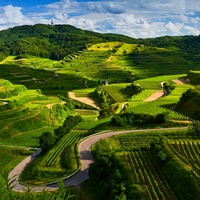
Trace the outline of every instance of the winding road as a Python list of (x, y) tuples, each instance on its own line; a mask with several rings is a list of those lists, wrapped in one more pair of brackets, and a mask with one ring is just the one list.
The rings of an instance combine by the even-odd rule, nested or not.
[[(107, 138), (114, 135), (129, 133), (134, 132), (145, 132), (153, 130), (153, 131), (172, 130), (183, 129), (187, 129), (187, 127), (178, 127), (174, 128), (167, 128), (151, 129), (129, 130), (111, 132), (107, 132), (96, 134), (93, 135), (81, 141), (78, 146), (78, 151), (81, 163), (81, 168), (73, 176), (67, 177), (64, 181), (64, 187), (73, 186), (79, 187), (82, 182), (89, 178), (88, 173), (89, 165), (93, 162), (93, 158), (90, 150), (92, 145), (101, 139)], [(12, 180), (14, 180), (12, 184), (13, 188), (14, 191), (23, 192), (24, 192), (24, 190), (28, 189), (28, 187), (19, 183), (18, 178), (19, 180), (19, 175), (23, 170), (34, 158), (30, 155), (25, 159), (21, 162), (10, 172), (8, 177)], [(44, 189), (49, 190), (54, 190), (58, 189), (58, 185), (57, 182), (56, 182), (41, 186), (34, 186), (30, 187), (32, 191), (36, 191), (38, 192)], [(41, 149), (37, 149), (39, 150), (35, 153), (40, 153)]]

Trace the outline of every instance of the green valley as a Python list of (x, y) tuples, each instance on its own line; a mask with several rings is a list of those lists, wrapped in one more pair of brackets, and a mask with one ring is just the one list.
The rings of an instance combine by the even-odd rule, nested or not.
[[(0, 175), (1, 189), (0, 199), (27, 199), (30, 195), (32, 199), (57, 199), (65, 193), (65, 199), (71, 195), (76, 195), (70, 199), (92, 200), (97, 199), (162, 199), (170, 200), (174, 199), (195, 200), (199, 199), (200, 189), (199, 181), (200, 173), (199, 152), (200, 154), (200, 126), (199, 93), (200, 55), (197, 48), (189, 43), (198, 41), (199, 36), (165, 37), (146, 39), (137, 39), (115, 34), (102, 34), (83, 30), (67, 25), (57, 25), (53, 26), (39, 24), (37, 25), (16, 27), (0, 32), (0, 144), (1, 152)], [(134, 130), (129, 133), (117, 135), (101, 140), (92, 146), (92, 153), (93, 161), (86, 173), (89, 178), (82, 183), (65, 188), (65, 178), (78, 173), (83, 165), (81, 161), (82, 157), (87, 161), (88, 149), (79, 154), (79, 143), (85, 139), (91, 138), (100, 133), (125, 130)], [(32, 161), (19, 176), (19, 183), (25, 188), (23, 193), (11, 190), (15, 188), (8, 178), (8, 173), (29, 154)], [(59, 190), (53, 191), (44, 190), (40, 193), (34, 192), (34, 188), (54, 183), (58, 182)], [(34, 155), (34, 152), (42, 147), (40, 155)], [(164, 128), (172, 128), (170, 131)]]

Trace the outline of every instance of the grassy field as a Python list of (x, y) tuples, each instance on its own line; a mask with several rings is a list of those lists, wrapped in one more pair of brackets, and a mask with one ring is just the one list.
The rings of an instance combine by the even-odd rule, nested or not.
[(47, 131), (52, 132), (57, 127), (50, 127), (46, 126), (48, 127), (44, 127), (33, 130), (21, 132), (17, 134), (10, 138), (5, 139), (2, 141), (0, 143), (1, 144), (9, 145), (14, 146), (31, 147), (39, 147), (39, 138), (42, 134), (42, 133)]
[(16, 165), (28, 156), (32, 154), (35, 150), (31, 149), (24, 148), (18, 147), (9, 146), (3, 145), (0, 144), (1, 153), (0, 156), (0, 161), (1, 159), (0, 166), (0, 181), (3, 183), (2, 173), (6, 173), (6, 174), (10, 172)]

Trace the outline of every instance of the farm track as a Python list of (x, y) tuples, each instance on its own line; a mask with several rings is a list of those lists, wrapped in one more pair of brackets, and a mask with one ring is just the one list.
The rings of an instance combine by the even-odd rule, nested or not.
[(178, 78), (180, 79), (176, 79), (172, 80), (173, 82), (177, 84), (182, 84), (180, 85), (185, 84), (189, 84), (190, 82), (190, 81), (183, 78)]
[(52, 109), (53, 106), (58, 104), (63, 105), (67, 103), (63, 101), (59, 103), (53, 103), (45, 105), (50, 109)]
[[(89, 164), (93, 162), (93, 158), (90, 149), (92, 145), (101, 139), (104, 139), (110, 137), (114, 135), (130, 133), (135, 132), (145, 132), (153, 130), (153, 131), (170, 130), (176, 130), (185, 129), (188, 127), (178, 127), (176, 128), (165, 128), (153, 129), (131, 130), (127, 130), (121, 131), (100, 133), (86, 138), (79, 143), (78, 148), (78, 152), (80, 159), (81, 164), (81, 168), (76, 171), (78, 172), (76, 172), (70, 176), (65, 178), (64, 181), (64, 185), (65, 187), (74, 186), (80, 187), (81, 183), (89, 178), (88, 174)], [(23, 185), (19, 183), (19, 175), (28, 164), (35, 159), (30, 155), (16, 166), (9, 174), (9, 179), (14, 180), (12, 184), (13, 188), (14, 191), (23, 192), (28, 189), (28, 186)], [(58, 185), (56, 180), (55, 182), (47, 184), (48, 185), (35, 186), (29, 187), (34, 191), (38, 192), (44, 190), (42, 189), (50, 190), (54, 190), (58, 189)], [(36, 153), (40, 153), (39, 149)]]
[(164, 95), (164, 91), (162, 90), (158, 90), (155, 92), (143, 101), (146, 102), (157, 100), (159, 98), (163, 97)]
[(99, 108), (101, 107), (97, 106), (96, 102), (94, 102), (91, 98), (87, 97), (76, 97), (75, 93), (73, 92), (69, 92), (68, 95), (69, 93), (69, 97), (75, 100), (82, 102), (91, 106), (99, 110), (101, 109)]

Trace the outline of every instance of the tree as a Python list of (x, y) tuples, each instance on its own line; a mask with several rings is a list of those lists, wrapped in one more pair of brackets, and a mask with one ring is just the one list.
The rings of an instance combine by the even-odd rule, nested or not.
[(80, 122), (82, 121), (82, 117), (80, 116), (73, 116), (71, 115), (67, 117), (64, 122), (62, 127), (60, 127), (54, 130), (54, 133), (56, 137), (56, 140), (59, 140), (61, 137), (70, 132), (71, 129)]
[(196, 121), (198, 122), (194, 123), (188, 127), (187, 133), (189, 136), (196, 137), (200, 137), (200, 121)]
[(55, 137), (52, 133), (47, 131), (48, 132), (45, 132), (40, 136), (39, 141), (40, 146), (42, 149), (42, 153), (44, 153), (53, 145), (55, 141)]
[(166, 119), (165, 114), (164, 113), (160, 114), (162, 113), (156, 115), (156, 119), (155, 119), (157, 123), (165, 123)]

